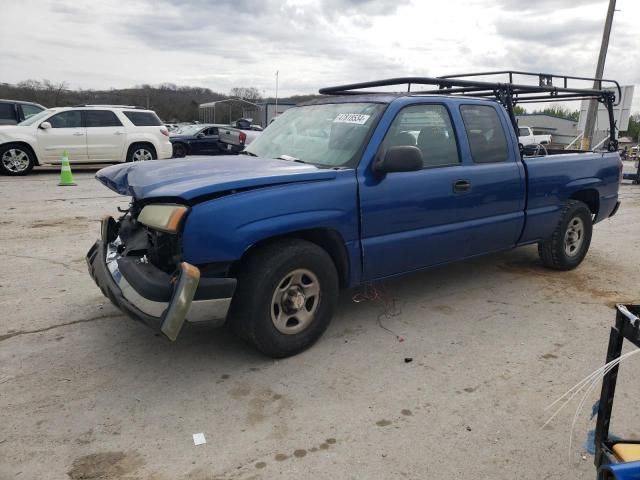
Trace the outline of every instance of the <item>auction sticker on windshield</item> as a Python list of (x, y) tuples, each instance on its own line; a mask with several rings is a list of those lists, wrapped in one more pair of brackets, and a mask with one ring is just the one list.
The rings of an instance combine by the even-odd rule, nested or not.
[(370, 117), (370, 115), (362, 114), (355, 114), (341, 113), (334, 119), (334, 123), (343, 123), (358, 124), (362, 125), (366, 123), (366, 122)]

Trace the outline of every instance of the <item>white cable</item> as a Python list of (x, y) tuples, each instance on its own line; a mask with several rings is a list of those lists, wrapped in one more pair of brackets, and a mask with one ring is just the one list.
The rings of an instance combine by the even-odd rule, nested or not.
[(545, 411), (549, 409), (569, 395), (570, 396), (553, 414), (542, 426), (541, 429), (547, 426), (574, 397), (585, 387), (591, 382), (598, 381), (596, 380), (604, 375), (604, 371), (611, 366), (617, 364), (627, 357), (640, 350), (638, 349), (626, 353), (599, 368), (586, 377), (575, 385), (568, 391), (544, 409)]

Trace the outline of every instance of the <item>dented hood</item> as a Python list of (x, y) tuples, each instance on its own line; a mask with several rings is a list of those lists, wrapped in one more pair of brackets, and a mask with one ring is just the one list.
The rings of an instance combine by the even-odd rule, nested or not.
[(160, 160), (114, 165), (97, 171), (96, 178), (113, 191), (139, 199), (166, 197), (174, 197), (189, 201), (199, 197), (235, 189), (252, 188), (297, 182), (335, 179), (336, 171), (328, 169), (320, 169), (314, 166), (285, 160), (269, 159), (244, 155), (201, 157), (193, 159)]

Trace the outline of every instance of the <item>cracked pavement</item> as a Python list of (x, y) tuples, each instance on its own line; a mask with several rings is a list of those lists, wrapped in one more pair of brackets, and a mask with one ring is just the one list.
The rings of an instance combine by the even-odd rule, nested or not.
[[(388, 302), (352, 301), (357, 291), (343, 292), (335, 321), (315, 347), (295, 357), (278, 361), (266, 359), (222, 329), (190, 324), (174, 344), (125, 317), (106, 300), (86, 272), (84, 255), (99, 233), (99, 218), (127, 205), (127, 200), (98, 185), (91, 169), (73, 170), (77, 187), (57, 187), (57, 172), (49, 168), (24, 178), (0, 177), (0, 199), (6, 209), (0, 227), (0, 393), (0, 479), (82, 478), (171, 480), (175, 479), (424, 478), (583, 478), (594, 475), (592, 457), (582, 460), (584, 438), (593, 425), (586, 410), (579, 419), (570, 457), (567, 450), (574, 403), (543, 430), (539, 429), (548, 417), (543, 408), (603, 363), (616, 302), (640, 302), (639, 242), (640, 187), (622, 186), (623, 204), (617, 216), (596, 226), (590, 253), (581, 267), (569, 273), (543, 269), (532, 246), (384, 282)], [(635, 405), (640, 380), (638, 359), (622, 366), (612, 431), (619, 435), (640, 433), (640, 413)], [(192, 433), (204, 432), (207, 444), (194, 447)]]

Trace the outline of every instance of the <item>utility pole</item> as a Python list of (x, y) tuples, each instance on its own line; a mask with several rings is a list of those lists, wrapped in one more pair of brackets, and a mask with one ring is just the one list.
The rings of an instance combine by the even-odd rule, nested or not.
[[(611, 30), (614, 12), (616, 4), (616, 0), (610, 0), (608, 9), (602, 38), (601, 47), (598, 60), (593, 88), (596, 89), (601, 89), (601, 82), (597, 81), (602, 79)], [(598, 105), (598, 100), (593, 99), (589, 101), (582, 142), (582, 148), (586, 150), (590, 149), (593, 137), (597, 115)]]
[(274, 117), (278, 115), (278, 89), (279, 75), (279, 71), (276, 71), (276, 78), (275, 97), (275, 113)]

